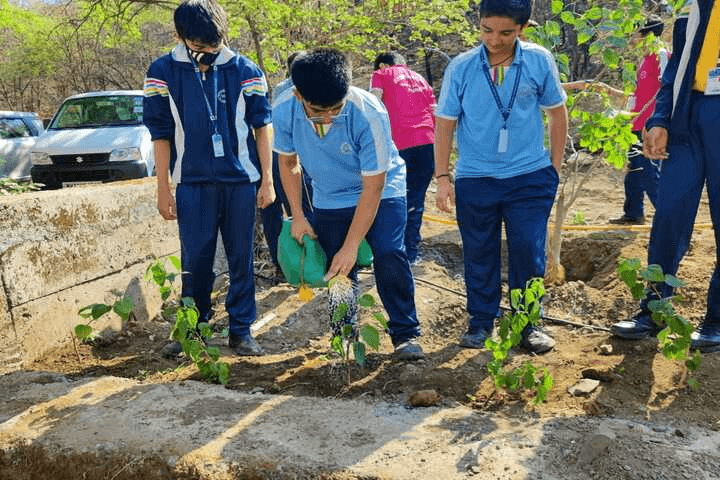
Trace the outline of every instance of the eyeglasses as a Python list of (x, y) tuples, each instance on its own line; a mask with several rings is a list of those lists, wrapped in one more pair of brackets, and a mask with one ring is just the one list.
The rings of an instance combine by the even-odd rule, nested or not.
[(215, 45), (215, 46), (199, 43), (192, 41), (185, 41), (186, 45), (191, 51), (199, 53), (218, 53), (222, 49), (222, 45)]
[(344, 116), (346, 115), (340, 113), (345, 105), (345, 101), (344, 99), (339, 103), (330, 107), (318, 107), (309, 103), (303, 99), (302, 102), (306, 116), (312, 123), (329, 123), (340, 117)]

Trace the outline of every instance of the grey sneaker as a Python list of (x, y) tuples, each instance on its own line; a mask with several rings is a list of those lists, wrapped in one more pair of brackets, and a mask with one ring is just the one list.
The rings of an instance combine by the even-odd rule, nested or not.
[(394, 350), (397, 360), (412, 361), (422, 359), (425, 355), (422, 348), (419, 344), (415, 338), (406, 341), (396, 346)]
[(464, 348), (479, 349), (485, 348), (485, 343), (486, 339), (490, 337), (492, 333), (492, 327), (490, 330), (482, 329), (478, 330), (475, 332), (468, 330), (459, 340), (459, 346)]
[(229, 346), (237, 356), (260, 356), (264, 354), (264, 352), (262, 348), (250, 334), (240, 335), (229, 334)]
[(178, 356), (183, 353), (182, 346), (179, 341), (172, 341), (161, 348), (160, 352), (163, 357), (170, 358), (174, 358)]
[(543, 353), (552, 349), (555, 345), (554, 339), (550, 336), (539, 326), (528, 325), (522, 332), (522, 339), (521, 346), (532, 353)]

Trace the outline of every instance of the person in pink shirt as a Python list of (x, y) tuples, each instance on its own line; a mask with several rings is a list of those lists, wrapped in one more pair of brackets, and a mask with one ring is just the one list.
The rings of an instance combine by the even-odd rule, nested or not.
[[(642, 155), (642, 143), (631, 145), (627, 155), (628, 161), (628, 171), (624, 179), (625, 194), (624, 211), (621, 217), (608, 220), (613, 224), (629, 225), (645, 223), (644, 208), (644, 195), (646, 194), (654, 207), (656, 204), (660, 171), (658, 162), (649, 160)], [(664, 66), (667, 62), (668, 54), (666, 50), (660, 49), (657, 53), (651, 52), (645, 55), (638, 70), (635, 93), (629, 98), (628, 110), (637, 114), (633, 121), (632, 129), (640, 141), (645, 123), (653, 112), (655, 104), (655, 97), (660, 87), (660, 80)], [(652, 32), (656, 38), (661, 36), (664, 27), (662, 20), (656, 16), (650, 16), (636, 38), (635, 43)]]
[(416, 262), (421, 238), (420, 232), (426, 192), (434, 171), (434, 131), (435, 125), (434, 108), (436, 101), (432, 88), (422, 76), (407, 67), (405, 59), (398, 52), (386, 52), (378, 55), (375, 60), (370, 90), (382, 100), (389, 114), (393, 140), (406, 164), (407, 172), (407, 224), (405, 234), (405, 249), (410, 263)]

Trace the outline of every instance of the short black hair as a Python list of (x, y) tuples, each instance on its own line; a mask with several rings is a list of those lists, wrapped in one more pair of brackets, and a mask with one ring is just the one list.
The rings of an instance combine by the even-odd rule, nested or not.
[(523, 26), (528, 23), (532, 12), (532, 0), (481, 0), (479, 7), (479, 18), (494, 17), (494, 16), (511, 18), (517, 24)]
[(664, 29), (664, 24), (662, 20), (659, 16), (655, 15), (649, 15), (646, 19), (645, 25), (639, 29), (639, 33), (643, 36), (647, 36), (648, 34), (653, 33), (655, 37), (659, 37), (663, 33)]
[(183, 40), (196, 42), (213, 47), (220, 46), (227, 38), (229, 27), (226, 12), (215, 0), (184, 0), (176, 9), (174, 13), (174, 21), (177, 34)]
[(383, 63), (389, 65), (405, 65), (406, 61), (404, 57), (397, 52), (391, 51), (389, 52), (385, 52), (378, 54), (374, 62), (374, 70), (378, 70), (380, 68), (380, 64)]
[(312, 104), (322, 107), (327, 107), (336, 105), (344, 99), (348, 92), (352, 79), (351, 69), (349, 61), (343, 53), (337, 50), (328, 48), (318, 48), (298, 56), (291, 65), (291, 77), (294, 85), (303, 98)]

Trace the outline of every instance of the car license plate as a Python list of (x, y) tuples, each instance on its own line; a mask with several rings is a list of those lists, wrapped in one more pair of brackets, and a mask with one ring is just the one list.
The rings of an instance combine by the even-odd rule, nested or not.
[(77, 186), (93, 184), (98, 184), (102, 182), (98, 180), (94, 180), (96, 181), (79, 181), (63, 182), (62, 185), (64, 187), (73, 187)]

